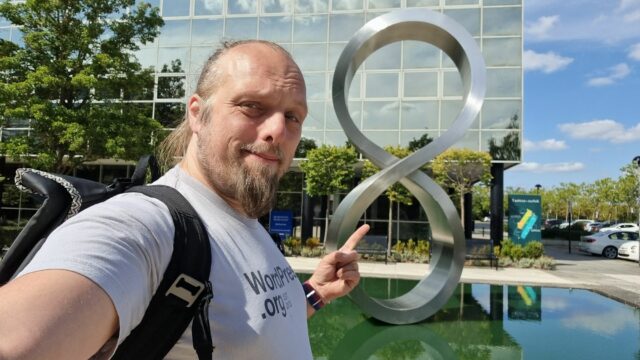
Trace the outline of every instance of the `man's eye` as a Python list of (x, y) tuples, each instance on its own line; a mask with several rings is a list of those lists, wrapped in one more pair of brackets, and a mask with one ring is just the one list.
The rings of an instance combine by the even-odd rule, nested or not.
[(296, 115), (292, 113), (287, 113), (286, 116), (287, 120), (293, 122), (297, 123), (301, 123), (301, 119)]

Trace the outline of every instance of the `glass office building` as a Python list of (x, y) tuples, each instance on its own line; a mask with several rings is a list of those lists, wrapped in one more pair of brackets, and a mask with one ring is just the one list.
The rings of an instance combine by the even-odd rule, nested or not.
[[(155, 42), (146, 45), (136, 54), (143, 66), (153, 66), (156, 71), (156, 86), (152, 96), (141, 101), (151, 115), (170, 130), (182, 117), (186, 98), (193, 90), (203, 63), (221, 40), (257, 38), (275, 41), (288, 49), (303, 71), (307, 84), (309, 113), (303, 128), (303, 137), (313, 139), (317, 144), (344, 145), (347, 139), (335, 115), (331, 99), (332, 76), (338, 57), (352, 35), (369, 20), (398, 8), (424, 8), (443, 13), (463, 25), (478, 43), (487, 64), (487, 89), (485, 102), (480, 115), (456, 146), (490, 152), (503, 169), (521, 161), (522, 117), (522, 51), (523, 19), (522, 0), (197, 0), (150, 0), (151, 5), (159, 7), (165, 24)], [(406, 144), (425, 135), (433, 140), (445, 132), (456, 117), (462, 102), (462, 86), (458, 72), (449, 58), (434, 46), (416, 41), (404, 41), (391, 44), (379, 50), (367, 59), (354, 78), (350, 91), (349, 108), (353, 119), (365, 135), (381, 146)], [(293, 210), (299, 219), (302, 211), (302, 176), (294, 168), (288, 179), (287, 192), (282, 194), (281, 203), (301, 210)], [(103, 163), (94, 166), (100, 180), (107, 181), (113, 171), (126, 174), (131, 168)], [(20, 30), (6, 23), (0, 25), (0, 37), (20, 42)], [(4, 132), (29, 130), (4, 128)], [(386, 212), (381, 209), (382, 218), (386, 220)], [(396, 213), (403, 217), (400, 207)]]

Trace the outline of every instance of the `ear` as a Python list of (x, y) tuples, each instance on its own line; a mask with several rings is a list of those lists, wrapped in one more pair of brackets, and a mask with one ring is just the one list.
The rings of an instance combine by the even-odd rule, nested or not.
[(197, 134), (203, 126), (203, 124), (200, 118), (201, 113), (205, 107), (204, 100), (200, 98), (196, 93), (189, 98), (187, 105), (187, 116), (190, 129), (193, 133)]

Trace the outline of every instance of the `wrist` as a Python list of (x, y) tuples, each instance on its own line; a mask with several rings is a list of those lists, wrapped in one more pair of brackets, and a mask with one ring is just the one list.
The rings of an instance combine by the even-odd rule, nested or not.
[(305, 295), (307, 302), (315, 311), (317, 311), (324, 307), (327, 303), (317, 290), (317, 287), (313, 285), (310, 281), (306, 281), (302, 284)]

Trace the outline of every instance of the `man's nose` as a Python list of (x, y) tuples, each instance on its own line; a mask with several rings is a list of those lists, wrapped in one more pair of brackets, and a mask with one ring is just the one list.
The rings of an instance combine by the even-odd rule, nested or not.
[(269, 143), (278, 144), (282, 141), (286, 134), (286, 118), (283, 113), (275, 112), (265, 119), (261, 125), (260, 136), (264, 141)]

